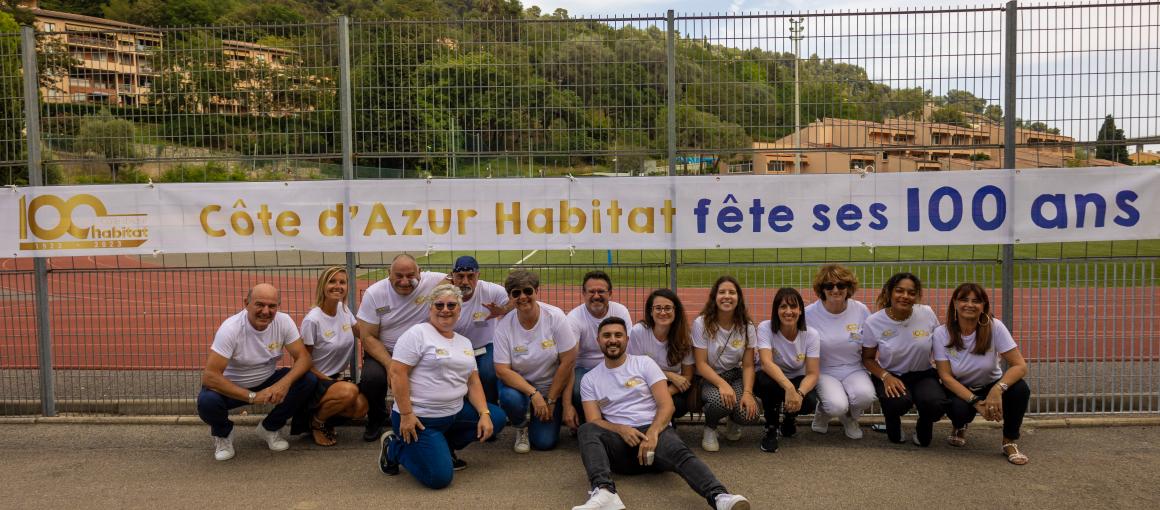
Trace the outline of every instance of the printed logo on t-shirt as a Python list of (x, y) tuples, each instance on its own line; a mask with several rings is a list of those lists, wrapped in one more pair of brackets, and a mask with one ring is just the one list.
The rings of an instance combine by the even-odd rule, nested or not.
[(525, 346), (521, 345), (516, 345), (518, 346), (514, 346), (513, 351), (516, 354), (527, 354), (529, 349)]
[(420, 305), (424, 304), (427, 298), (427, 297), (422, 295), (417, 297), (414, 301), (415, 304), (419, 304)]
[(266, 345), (266, 347), (271, 353), (276, 352), (281, 349), (282, 345), (280, 342), (274, 341)]
[(327, 339), (334, 337), (336, 333), (332, 330), (328, 330), (328, 331), (323, 332), (323, 337)]
[(472, 320), (476, 322), (479, 322), (485, 319), (487, 315), (486, 313), (481, 311), (477, 311), (472, 314)]
[(379, 307), (375, 309), (376, 314), (381, 316), (386, 314), (390, 312), (391, 310), (390, 306), (388, 304), (387, 306)]
[(804, 353), (798, 353), (796, 356), (796, 360), (800, 362), (805, 360), (806, 358), (806, 354)]
[(929, 336), (929, 332), (925, 330), (916, 330), (912, 332), (913, 336), (920, 339)]
[(846, 330), (851, 333), (855, 333), (858, 329), (859, 324), (855, 323), (848, 323), (846, 326)]
[(881, 336), (884, 339), (892, 338), (896, 335), (896, 331), (892, 329), (887, 329), (882, 331)]
[(640, 385), (645, 384), (645, 382), (643, 378), (639, 376), (635, 376), (628, 379), (625, 383), (625, 388), (633, 388)]
[(949, 349), (948, 348), (947, 353), (950, 357), (957, 359), (960, 355), (961, 350), (960, 352), (958, 349)]
[(450, 352), (446, 349), (442, 348), (438, 348), (435, 350), (435, 354), (437, 358), (445, 358), (450, 356)]
[(343, 332), (348, 332), (352, 330), (351, 324), (343, 324), (342, 328)]
[(541, 347), (546, 350), (552, 348), (556, 346), (554, 339), (549, 338), (544, 340), (541, 343)]
[(742, 347), (743, 343), (742, 339), (738, 338), (735, 338), (730, 341), (730, 345), (732, 348), (737, 349)]

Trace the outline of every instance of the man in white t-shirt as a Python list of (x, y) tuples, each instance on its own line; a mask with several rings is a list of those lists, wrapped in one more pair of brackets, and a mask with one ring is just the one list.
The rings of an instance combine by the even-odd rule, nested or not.
[(493, 358), (494, 349), (493, 342), (497, 319), (504, 316), (510, 309), (508, 296), (503, 286), (479, 279), (479, 263), (473, 256), (464, 255), (456, 259), (451, 274), (451, 283), (459, 288), (463, 294), (462, 311), (453, 331), (470, 339), (475, 353), (478, 373), (485, 392), (487, 402), (498, 403), (498, 390)]
[[(310, 372), (312, 361), (302, 342), (296, 324), (287, 314), (279, 312), (280, 293), (273, 285), (263, 283), (251, 288), (244, 301), (245, 309), (225, 320), (215, 335), (202, 377), (202, 387), (197, 400), (198, 413), (202, 420), (210, 425), (215, 444), (215, 459), (219, 461), (230, 460), (235, 454), (232, 440), (233, 423), (228, 419), (229, 410), (243, 405), (272, 404), (273, 408), (257, 428), (257, 434), (274, 451), (287, 450), (289, 443), (278, 432), (302, 405), (308, 403), (318, 381)], [(292, 367), (276, 368), (283, 355), (283, 350), (295, 358)]]
[(625, 508), (611, 478), (612, 472), (627, 474), (669, 471), (676, 472), (716, 510), (750, 510), (747, 498), (729, 493), (708, 467), (693, 454), (669, 425), (674, 406), (667, 387), (667, 378), (652, 358), (627, 354), (628, 335), (626, 323), (618, 317), (608, 317), (598, 325), (598, 342), (605, 360), (590, 371), (582, 384), (583, 407), (588, 421), (578, 430), (581, 455), (591, 487), (590, 500), (572, 510), (620, 510)]
[(445, 273), (421, 272), (417, 261), (409, 254), (400, 254), (393, 259), (389, 269), (388, 278), (371, 285), (363, 295), (356, 315), (364, 354), (364, 363), (358, 389), (368, 400), (368, 416), (363, 438), (367, 442), (379, 440), (387, 424), (386, 396), (388, 387), (387, 373), (394, 345), (400, 336), (411, 327), (427, 320), (428, 312), (425, 299), (435, 287), (446, 280)]
[[(582, 294), (584, 302), (568, 312), (568, 319), (576, 334), (579, 347), (572, 385), (572, 400), (574, 408), (581, 409), (581, 382), (586, 373), (603, 361), (603, 355), (596, 339), (599, 324), (607, 317), (619, 317), (629, 324), (633, 323), (628, 308), (617, 302), (612, 301), (613, 289), (610, 276), (602, 270), (593, 270), (585, 274), (582, 280)], [(584, 419), (582, 412), (579, 418), (583, 423)]]

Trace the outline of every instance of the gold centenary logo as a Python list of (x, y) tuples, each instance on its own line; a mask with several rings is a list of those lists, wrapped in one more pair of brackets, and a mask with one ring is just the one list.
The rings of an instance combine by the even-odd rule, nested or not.
[[(19, 212), (20, 250), (87, 249), (91, 248), (106, 249), (139, 247), (148, 240), (148, 227), (145, 214), (110, 214), (104, 203), (98, 198), (90, 194), (78, 194), (66, 199), (53, 195), (38, 195), (30, 201), (24, 195), (20, 199)], [(51, 211), (56, 211), (56, 220), (50, 218)]]

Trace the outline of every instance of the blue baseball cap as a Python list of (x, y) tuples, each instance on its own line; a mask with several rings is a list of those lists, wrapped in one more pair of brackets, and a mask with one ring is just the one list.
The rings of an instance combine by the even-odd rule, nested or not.
[(474, 257), (465, 255), (457, 258), (453, 266), (452, 272), (478, 272), (479, 268), (479, 265), (477, 261)]

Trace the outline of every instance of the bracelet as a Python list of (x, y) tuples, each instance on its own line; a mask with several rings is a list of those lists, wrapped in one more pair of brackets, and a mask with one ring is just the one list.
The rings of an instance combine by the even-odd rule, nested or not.
[(488, 409), (486, 409), (482, 411), (477, 411), (481, 416), (486, 415), (490, 416), (491, 414), (490, 410)]
[(880, 379), (884, 382), (885, 381), (887, 377), (893, 375), (888, 371), (883, 370), (885, 371), (880, 375)]
[(536, 394), (540, 393), (538, 389), (534, 389), (533, 392), (529, 393), (528, 396), (529, 399), (534, 397)]

